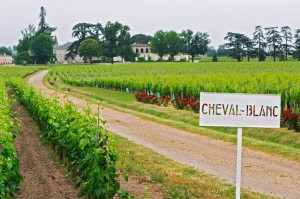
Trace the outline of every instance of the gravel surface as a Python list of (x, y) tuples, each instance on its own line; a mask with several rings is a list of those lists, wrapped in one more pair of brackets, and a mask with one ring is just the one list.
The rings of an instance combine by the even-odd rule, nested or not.
[[(211, 174), (232, 184), (235, 184), (236, 160), (236, 146), (229, 143), (194, 134), (154, 122), (142, 119), (132, 115), (106, 108), (101, 111), (101, 118), (107, 120), (108, 125), (110, 130), (116, 134), (127, 138), (136, 143), (141, 144), (175, 161), (192, 166), (208, 174)], [(243, 151), (242, 168), (242, 188), (261, 193), (277, 197), (290, 198), (300, 198), (300, 163), (298, 162), (261, 152), (248, 149), (244, 147)], [(63, 103), (64, 99), (64, 94), (58, 93), (46, 87), (42, 84), (42, 79), (47, 73), (47, 71), (42, 71), (32, 76), (29, 80), (30, 84), (39, 89), (44, 93), (51, 96), (58, 96)], [(85, 108), (87, 105), (86, 101), (69, 95), (68, 99), (74, 103), (79, 108)], [(97, 112), (97, 106), (92, 103), (91, 107), (93, 111)]]

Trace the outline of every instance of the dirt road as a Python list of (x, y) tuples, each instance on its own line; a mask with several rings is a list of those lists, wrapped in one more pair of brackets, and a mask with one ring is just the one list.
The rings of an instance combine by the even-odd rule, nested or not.
[[(101, 118), (107, 120), (109, 128), (114, 133), (127, 138), (136, 143), (141, 144), (175, 161), (192, 166), (204, 172), (225, 180), (231, 184), (235, 184), (236, 147), (232, 144), (183, 131), (157, 123), (139, 118), (135, 116), (117, 111), (105, 107), (101, 112)], [(261, 152), (243, 148), (242, 179), (242, 188), (269, 195), (287, 198), (300, 198), (300, 163)], [(44, 93), (52, 96), (57, 95), (64, 102), (63, 94), (58, 94), (54, 91), (45, 87), (42, 83), (42, 79), (47, 73), (47, 71), (42, 71), (30, 77), (29, 83), (40, 90)], [(69, 95), (69, 100), (73, 102), (77, 107), (82, 108), (87, 106), (86, 101)], [(93, 111), (97, 111), (97, 105), (91, 105)]]

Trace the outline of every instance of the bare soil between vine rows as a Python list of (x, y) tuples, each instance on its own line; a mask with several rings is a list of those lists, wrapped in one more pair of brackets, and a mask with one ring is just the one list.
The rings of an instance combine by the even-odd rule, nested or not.
[(50, 157), (53, 152), (53, 150), (42, 144), (38, 136), (39, 128), (22, 105), (17, 104), (13, 106), (13, 110), (17, 112), (16, 118), (21, 122), (21, 130), (14, 140), (14, 144), (16, 147), (17, 153), (20, 159), (20, 171), (24, 179), (21, 183), (21, 191), (17, 198), (24, 199), (39, 199), (43, 198), (56, 199), (72, 199), (77, 198), (78, 190), (75, 189), (73, 184), (67, 178), (66, 174), (54, 157)]
[[(129, 114), (113, 110), (105, 107), (100, 114), (102, 119), (106, 120), (110, 130), (116, 134), (125, 137), (131, 141), (145, 146), (175, 161), (192, 166), (206, 173), (211, 174), (232, 184), (235, 184), (236, 162), (236, 146), (226, 142), (209, 138), (191, 133), (137, 117)], [(249, 149), (245, 147), (243, 149), (242, 172), (242, 188), (261, 193), (277, 197), (288, 198), (300, 198), (300, 163), (281, 157)], [(47, 95), (52, 96), (57, 96), (62, 103), (66, 100), (63, 93), (58, 93), (44, 86), (42, 80), (48, 71), (41, 71), (32, 76), (28, 82), (40, 90)], [(69, 95), (68, 100), (73, 102), (79, 109), (86, 108), (87, 104), (85, 100)], [(92, 103), (91, 108), (97, 114), (97, 106)]]

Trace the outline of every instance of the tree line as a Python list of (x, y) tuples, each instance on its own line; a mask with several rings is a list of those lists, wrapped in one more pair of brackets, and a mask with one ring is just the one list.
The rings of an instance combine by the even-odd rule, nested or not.
[[(79, 55), (83, 58), (85, 62), (92, 62), (94, 57), (100, 58), (104, 61), (113, 63), (113, 58), (119, 56), (123, 58), (127, 61), (133, 61), (140, 55), (132, 50), (132, 44), (149, 44), (152, 52), (158, 54), (161, 61), (165, 55), (169, 55), (171, 61), (174, 61), (174, 56), (181, 53), (190, 55), (193, 62), (196, 55), (204, 55), (213, 56), (213, 61), (217, 61), (217, 56), (226, 56), (234, 58), (239, 62), (245, 59), (249, 60), (255, 58), (261, 61), (265, 61), (267, 56), (271, 56), (273, 60), (287, 61), (290, 55), (300, 60), (300, 29), (295, 30), (294, 35), (290, 27), (286, 26), (280, 28), (276, 27), (263, 28), (260, 26), (256, 26), (252, 38), (240, 33), (228, 32), (224, 39), (227, 42), (216, 50), (212, 47), (208, 47), (210, 42), (209, 35), (205, 32), (198, 32), (194, 33), (191, 29), (184, 30), (180, 33), (173, 31), (167, 31), (159, 30), (153, 36), (142, 34), (130, 35), (130, 27), (117, 22), (108, 22), (104, 26), (100, 23), (93, 24), (89, 23), (78, 23), (72, 29), (72, 37), (76, 39), (68, 48), (68, 52), (66, 59)], [(16, 48), (18, 53), (15, 59), (16, 64), (29, 63), (45, 64), (56, 59), (53, 53), (54, 41), (53, 32), (57, 29), (48, 25), (46, 21), (46, 11), (44, 7), (41, 7), (38, 26), (31, 24), (21, 32), (22, 36)], [(10, 54), (6, 48), (0, 48), (0, 54)]]
[(239, 62), (246, 58), (248, 62), (249, 60), (255, 58), (256, 58), (260, 61), (265, 61), (268, 56), (272, 57), (273, 61), (279, 60), (282, 61), (288, 61), (288, 57), (292, 56), (300, 61), (300, 29), (295, 30), (294, 35), (289, 26), (285, 26), (280, 28), (276, 27), (271, 27), (263, 28), (260, 26), (256, 26), (252, 39), (244, 34), (238, 33), (228, 32), (224, 39), (225, 39), (226, 43), (224, 45), (220, 45), (217, 51), (212, 48), (208, 50), (210, 55), (216, 54), (219, 56), (229, 56), (235, 59)]

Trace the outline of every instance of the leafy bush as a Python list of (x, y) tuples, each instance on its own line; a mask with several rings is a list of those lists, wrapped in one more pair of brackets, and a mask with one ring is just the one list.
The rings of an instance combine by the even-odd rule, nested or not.
[(287, 127), (291, 130), (295, 130), (296, 132), (300, 132), (300, 120), (299, 115), (295, 114), (297, 113), (292, 112), (292, 110), (291, 109), (287, 109), (283, 112), (282, 117), (282, 119), (283, 123), (287, 125)]
[(145, 62), (146, 61), (144, 57), (138, 57), (138, 62)]

